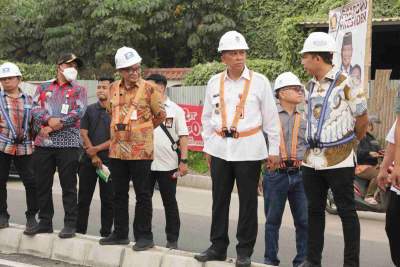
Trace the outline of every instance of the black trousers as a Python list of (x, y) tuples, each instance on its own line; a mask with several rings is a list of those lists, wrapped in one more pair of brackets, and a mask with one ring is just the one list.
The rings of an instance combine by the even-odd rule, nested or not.
[(33, 173), (32, 164), (31, 160), (32, 156), (31, 155), (19, 156), (14, 156), (1, 152), (0, 153), (0, 216), (5, 216), (9, 219), (9, 215), (7, 211), (7, 190), (6, 186), (9, 175), (11, 160), (13, 160), (14, 164), (19, 175), (24, 185), (26, 193), (26, 198), (27, 210), (25, 213), (27, 217), (31, 216), (35, 216), (38, 210), (37, 200), (36, 185)]
[(151, 174), (150, 187), (151, 185), (151, 193), (153, 196), (155, 183), (157, 181), (159, 185), (159, 189), (163, 203), (165, 212), (166, 224), (165, 230), (168, 242), (174, 242), (178, 240), (180, 228), (180, 220), (178, 207), (176, 199), (176, 193), (177, 179), (172, 177), (176, 170), (170, 171), (152, 171)]
[(225, 253), (229, 244), (228, 228), (229, 222), (229, 210), (232, 190), (236, 179), (239, 198), (239, 214), (237, 232), (236, 236), (239, 242), (236, 247), (237, 255), (244, 256), (251, 256), (256, 240), (258, 227), (257, 212), (257, 189), (261, 168), (261, 161), (226, 161), (216, 157), (211, 157), (212, 194), (213, 201), (212, 208), (212, 221), (210, 239), (212, 243), (212, 248), (220, 253)]
[(135, 216), (134, 215), (133, 230), (134, 238), (136, 241), (141, 240), (153, 240), (153, 237), (151, 229), (152, 213), (152, 207), (150, 185), (151, 160), (130, 160), (110, 159), (110, 167), (114, 192), (114, 199), (113, 203), (114, 207), (114, 233), (120, 238), (128, 238), (129, 228), (129, 214), (128, 210), (129, 204), (129, 183), (132, 180), (136, 197)]
[(328, 189), (331, 188), (338, 211), (342, 223), (344, 239), (344, 266), (349, 267), (359, 267), (360, 241), (360, 226), (355, 206), (353, 181), (354, 181), (354, 167), (323, 170), (317, 170), (306, 167), (302, 168), (304, 186), (308, 202), (308, 214), (309, 218), (308, 237), (308, 246), (307, 261), (313, 266), (321, 266), (322, 251), (324, 244), (325, 216), (325, 209)]
[(390, 191), (390, 197), (388, 207), (386, 213), (386, 231), (389, 241), (391, 256), (393, 262), (395, 266), (400, 267), (400, 197), (397, 193)]
[[(78, 204), (78, 214), (76, 230), (80, 233), (86, 233), (87, 231), (88, 221), (90, 206), (98, 179), (99, 183), (101, 207), (101, 225), (100, 234), (104, 237), (110, 235), (113, 222), (113, 192), (111, 180), (111, 175), (107, 183), (97, 177), (96, 168), (91, 163), (89, 159), (82, 162), (79, 167), (79, 181)], [(109, 167), (109, 165), (104, 162), (102, 163)]]
[(62, 197), (65, 214), (64, 219), (64, 225), (75, 228), (77, 219), (77, 176), (79, 152), (79, 148), (49, 148), (37, 147), (34, 153), (35, 176), (38, 187), (39, 213), (40, 225), (47, 227), (52, 227), (52, 219), (54, 215), (54, 211), (52, 195), (52, 189), (55, 171), (58, 170), (59, 178), (62, 191)]

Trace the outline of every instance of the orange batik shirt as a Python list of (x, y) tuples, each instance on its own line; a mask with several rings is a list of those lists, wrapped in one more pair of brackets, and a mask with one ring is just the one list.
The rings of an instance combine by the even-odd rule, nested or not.
[(109, 157), (124, 160), (153, 160), (153, 129), (159, 125), (165, 118), (166, 114), (162, 102), (160, 93), (156, 90), (153, 84), (142, 79), (141, 78), (135, 87), (128, 90), (124, 85), (123, 81), (115, 81), (111, 87), (109, 104), (108, 109), (111, 113), (112, 120), (111, 123), (111, 142), (109, 151)]

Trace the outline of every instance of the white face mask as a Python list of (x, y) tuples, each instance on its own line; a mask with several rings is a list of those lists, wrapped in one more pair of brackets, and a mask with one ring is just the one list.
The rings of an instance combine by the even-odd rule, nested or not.
[(70, 68), (65, 68), (62, 73), (63, 73), (64, 76), (66, 80), (70, 82), (76, 80), (77, 78), (78, 72), (75, 68), (69, 67)]

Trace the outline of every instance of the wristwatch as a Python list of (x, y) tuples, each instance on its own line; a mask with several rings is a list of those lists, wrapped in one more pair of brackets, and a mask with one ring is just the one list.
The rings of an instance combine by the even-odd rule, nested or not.
[(180, 159), (180, 163), (181, 162), (185, 164), (187, 164), (188, 160), (186, 159)]

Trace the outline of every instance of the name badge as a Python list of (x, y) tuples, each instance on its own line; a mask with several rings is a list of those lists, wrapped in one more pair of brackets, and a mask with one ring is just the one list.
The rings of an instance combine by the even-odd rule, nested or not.
[(67, 104), (63, 104), (61, 110), (61, 114), (67, 115), (69, 110), (69, 105)]
[(137, 110), (134, 110), (131, 114), (130, 119), (133, 120), (137, 120)]

